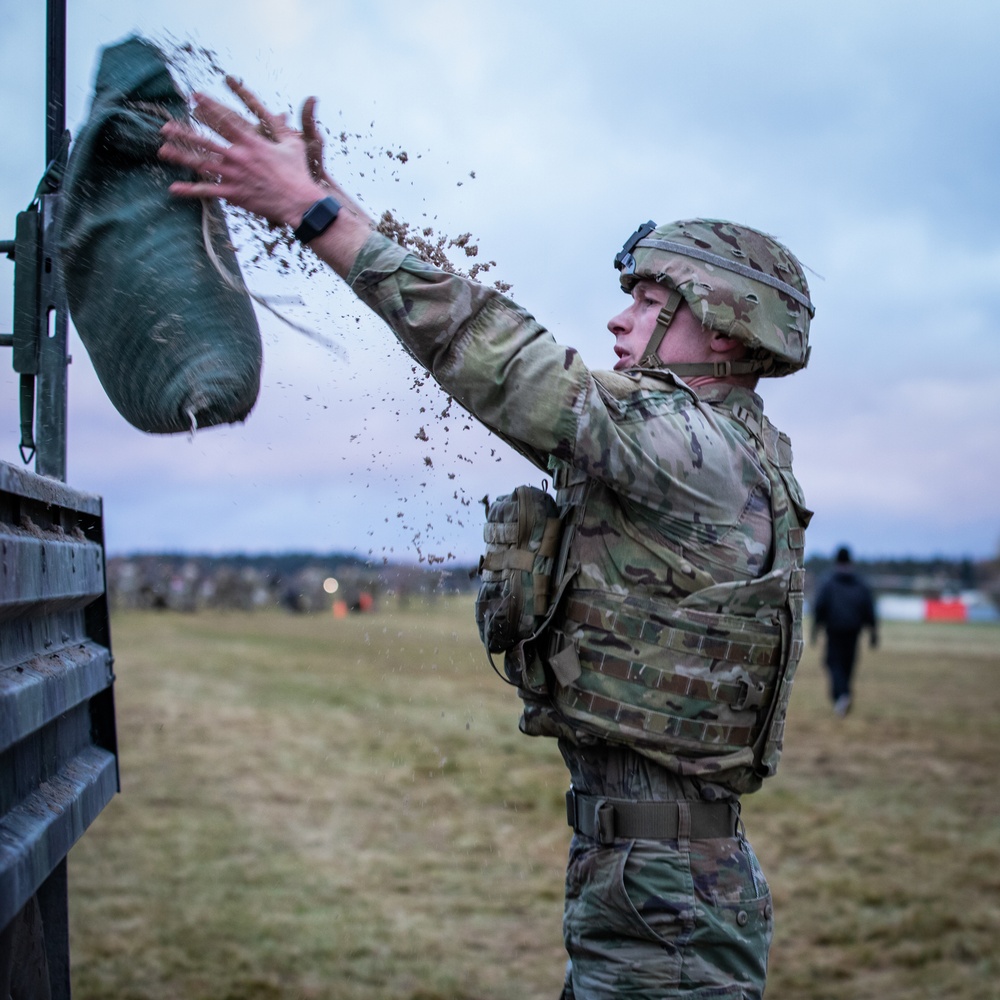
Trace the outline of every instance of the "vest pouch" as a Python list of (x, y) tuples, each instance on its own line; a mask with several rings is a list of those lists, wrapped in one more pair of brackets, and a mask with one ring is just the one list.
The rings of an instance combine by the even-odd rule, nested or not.
[[(751, 749), (760, 735), (776, 693), (782, 670), (782, 633), (779, 624), (733, 614), (692, 609), (659, 600), (576, 591), (568, 595), (564, 608), (565, 642), (563, 651), (566, 680), (555, 689), (553, 702), (567, 720), (605, 738), (642, 748), (684, 755), (688, 759), (742, 755), (752, 761)], [(576, 652), (576, 667), (573, 671), (570, 654)]]
[(479, 563), (480, 586), (475, 608), (475, 616), (481, 639), (488, 653), (505, 653), (534, 636), (549, 611), (553, 570), (558, 549), (561, 526), (558, 507), (552, 495), (544, 490), (530, 486), (518, 486), (513, 493), (503, 495), (489, 505), (484, 533), (486, 550)]

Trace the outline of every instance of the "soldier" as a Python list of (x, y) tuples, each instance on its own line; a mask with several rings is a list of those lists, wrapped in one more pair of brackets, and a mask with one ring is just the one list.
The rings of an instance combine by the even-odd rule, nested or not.
[(862, 630), (868, 628), (870, 648), (875, 649), (878, 643), (878, 631), (874, 598), (868, 585), (855, 571), (849, 548), (845, 546), (837, 550), (834, 570), (823, 582), (816, 597), (811, 638), (814, 644), (821, 629), (826, 632), (825, 664), (830, 678), (830, 696), (836, 714), (843, 719), (852, 707), (852, 681), (857, 656), (858, 640)]
[(566, 882), (564, 937), (569, 956), (562, 997), (566, 1000), (762, 997), (773, 921), (769, 889), (739, 818), (739, 801), (776, 769), (792, 678), (800, 655), (804, 529), (810, 517), (792, 473), (790, 442), (770, 425), (754, 390), (759, 376), (781, 376), (805, 367), (812, 305), (800, 263), (778, 242), (748, 227), (704, 219), (638, 228), (614, 259), (628, 306), (608, 323), (617, 357), (614, 371), (591, 371), (516, 303), (476, 283), (438, 269), (375, 232), (373, 222), (317, 164), (318, 146), (310, 102), (299, 133), (237, 85), (233, 87), (260, 122), (255, 123), (198, 94), (195, 114), (220, 137), (204, 138), (178, 122), (164, 126), (163, 158), (194, 170), (202, 179), (171, 184), (173, 195), (222, 198), (293, 230), (388, 324), (401, 342), (463, 406), (555, 478), (561, 531), (555, 563), (552, 607), (537, 634), (512, 636), (504, 666), (525, 700), (520, 728), (527, 734), (556, 737), (571, 775), (567, 817), (574, 830)]

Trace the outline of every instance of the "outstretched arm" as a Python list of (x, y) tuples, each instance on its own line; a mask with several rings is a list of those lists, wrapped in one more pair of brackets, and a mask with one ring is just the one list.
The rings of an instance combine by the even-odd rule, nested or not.
[[(314, 119), (314, 101), (304, 105), (301, 131), (291, 128), (284, 115), (272, 114), (240, 83), (229, 79), (229, 86), (246, 108), (249, 118), (202, 94), (194, 94), (194, 117), (214, 133), (210, 136), (180, 121), (164, 124), (161, 157), (195, 171), (196, 180), (171, 183), (170, 193), (183, 198), (220, 198), (275, 223), (297, 227), (310, 206), (331, 194), (342, 206), (336, 221), (308, 246), (350, 284), (355, 294), (386, 322), (403, 345), (463, 407), (544, 470), (551, 455), (573, 459), (579, 437), (592, 452), (600, 445), (596, 424), (616, 434), (606, 408), (578, 352), (560, 346), (531, 315), (495, 290), (426, 262), (387, 237), (373, 237), (375, 223), (322, 168), (322, 144)], [(585, 407), (588, 411), (586, 432), (580, 432)]]
[(316, 202), (332, 194), (342, 208), (334, 224), (309, 243), (311, 249), (343, 278), (349, 273), (357, 255), (375, 226), (373, 221), (326, 172), (322, 165), (322, 142), (314, 120), (315, 99), (309, 98), (302, 111), (302, 132), (288, 126), (285, 116), (271, 114), (249, 89), (229, 77), (226, 82), (256, 119), (255, 123), (204, 94), (194, 94), (194, 117), (216, 134), (213, 138), (180, 121), (170, 121), (163, 126), (164, 143), (159, 153), (163, 159), (192, 169), (201, 179), (188, 182), (174, 182), (170, 187), (171, 194), (185, 198), (220, 198), (276, 223), (298, 227), (306, 211)]

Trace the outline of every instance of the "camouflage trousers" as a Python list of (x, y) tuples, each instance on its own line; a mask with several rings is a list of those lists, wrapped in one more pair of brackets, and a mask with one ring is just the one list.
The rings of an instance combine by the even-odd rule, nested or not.
[(703, 1000), (761, 1000), (764, 991), (768, 952), (772, 934), (772, 909), (769, 889), (750, 845), (743, 836), (685, 841), (618, 840), (606, 847), (577, 833), (572, 839), (566, 882), (564, 938), (569, 958), (562, 1000), (663, 1000), (674, 997)]

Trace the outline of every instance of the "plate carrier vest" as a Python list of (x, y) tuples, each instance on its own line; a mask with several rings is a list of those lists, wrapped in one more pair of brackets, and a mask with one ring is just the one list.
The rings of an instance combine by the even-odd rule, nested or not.
[(802, 505), (799, 488), (791, 473), (791, 442), (764, 418), (760, 423), (743, 407), (735, 407), (732, 414), (747, 428), (770, 484), (773, 527), (771, 570), (757, 579), (716, 584), (677, 598), (573, 589), (573, 538), (585, 512), (592, 481), (566, 465), (557, 470), (555, 483), (564, 526), (552, 587), (555, 597), (546, 628), (507, 653), (506, 673), (521, 686), (525, 702), (547, 702), (560, 722), (532, 726), (524, 716), (521, 729), (533, 735), (573, 735), (583, 743), (595, 737), (630, 746), (679, 773), (708, 776), (730, 771), (729, 782), (737, 791), (751, 791), (777, 770), (793, 677), (803, 649), (802, 629), (804, 532), (812, 513)]

